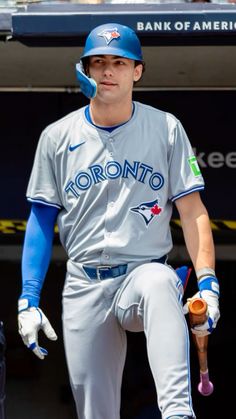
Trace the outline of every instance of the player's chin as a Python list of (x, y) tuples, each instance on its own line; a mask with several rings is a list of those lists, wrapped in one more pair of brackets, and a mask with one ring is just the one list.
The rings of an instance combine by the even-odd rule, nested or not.
[(117, 99), (117, 90), (115, 89), (98, 89), (97, 98), (98, 96), (101, 100), (111, 102)]

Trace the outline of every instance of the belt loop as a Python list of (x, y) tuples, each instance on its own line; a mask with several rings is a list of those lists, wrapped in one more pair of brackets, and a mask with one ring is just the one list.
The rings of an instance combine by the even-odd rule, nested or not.
[(100, 266), (97, 266), (96, 269), (96, 275), (98, 280), (101, 281), (100, 270)]

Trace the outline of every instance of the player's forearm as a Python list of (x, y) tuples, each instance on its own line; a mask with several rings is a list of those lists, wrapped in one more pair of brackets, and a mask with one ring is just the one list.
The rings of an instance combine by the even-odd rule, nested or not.
[(209, 267), (215, 270), (215, 253), (213, 239), (209, 219), (207, 212), (203, 210), (196, 217), (193, 213), (193, 216), (181, 220), (184, 235), (186, 246), (195, 269), (197, 271), (202, 268)]
[(27, 225), (24, 243), (22, 259), (22, 292), (20, 298), (29, 300), (30, 306), (38, 306), (42, 287), (48, 268), (51, 256), (55, 219), (58, 211), (53, 208), (38, 206), (33, 205)]
[(178, 210), (180, 217), (186, 245), (188, 251), (195, 269), (197, 271), (202, 268), (215, 268), (215, 255), (214, 246), (211, 228), (208, 213), (202, 201), (198, 192), (194, 192), (181, 198), (176, 201), (176, 206)]

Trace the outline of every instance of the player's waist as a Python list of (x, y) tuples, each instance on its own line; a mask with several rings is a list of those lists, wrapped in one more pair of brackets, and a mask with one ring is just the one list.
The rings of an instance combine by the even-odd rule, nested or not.
[[(75, 262), (70, 259), (67, 263), (67, 269), (70, 274), (78, 276), (85, 275), (88, 279), (93, 280), (103, 280), (115, 278), (128, 274), (132, 270), (140, 263), (131, 263), (116, 265), (94, 265), (82, 264)], [(167, 254), (157, 259), (146, 260), (146, 261), (141, 263), (160, 263), (164, 264), (167, 260)]]

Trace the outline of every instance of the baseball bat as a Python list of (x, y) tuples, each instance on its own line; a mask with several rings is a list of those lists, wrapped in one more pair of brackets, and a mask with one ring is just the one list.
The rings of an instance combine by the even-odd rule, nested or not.
[[(192, 335), (197, 351), (200, 370), (200, 381), (198, 385), (198, 390), (203, 396), (207, 396), (213, 393), (214, 387), (212, 383), (209, 378), (208, 365), (207, 357), (208, 339), (208, 335), (204, 336), (199, 336), (193, 333)], [(207, 317), (207, 303), (203, 299), (199, 298), (194, 298), (188, 302), (189, 313), (190, 325), (193, 326), (197, 325), (202, 324), (206, 321)]]

